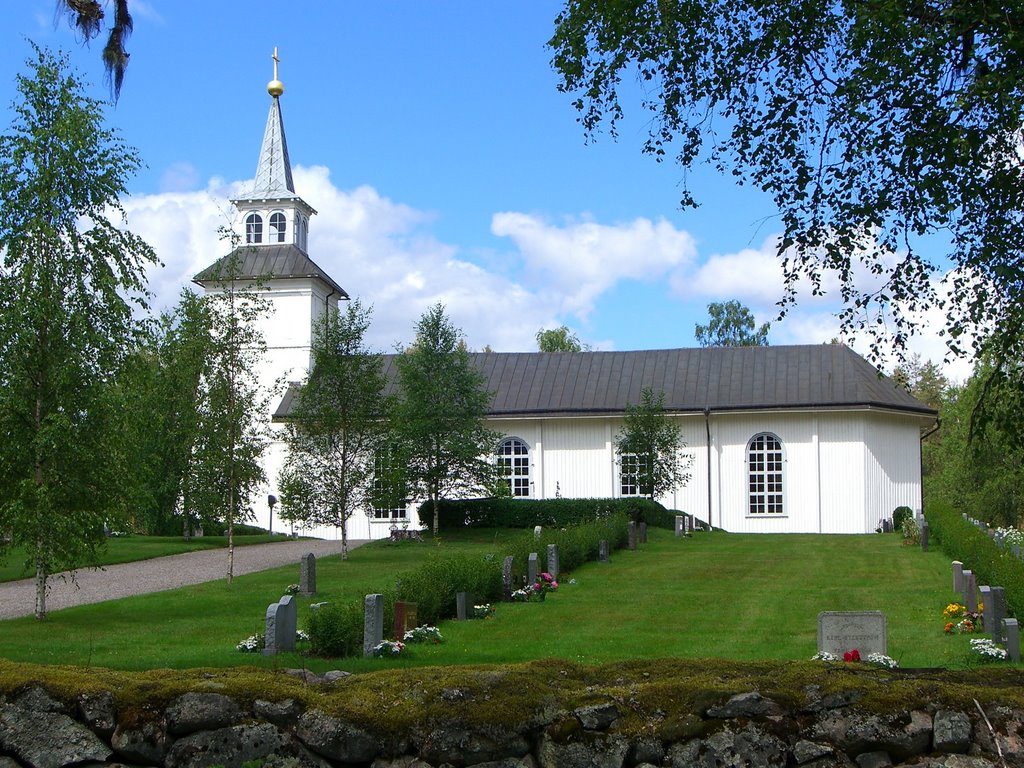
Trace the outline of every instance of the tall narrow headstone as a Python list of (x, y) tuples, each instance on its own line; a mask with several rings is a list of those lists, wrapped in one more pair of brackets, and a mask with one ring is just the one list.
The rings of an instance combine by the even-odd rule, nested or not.
[(277, 615), (280, 605), (279, 603), (273, 603), (268, 606), (265, 617), (265, 640), (264, 655), (273, 655), (280, 651), (278, 640), (278, 620)]
[(957, 593), (963, 593), (963, 563), (959, 561), (952, 561), (953, 587), (953, 591)]
[(503, 559), (502, 574), (502, 587), (503, 599), (507, 600), (511, 599), (512, 589), (512, 571), (514, 559), (512, 556), (508, 556)]
[(920, 538), (922, 551), (928, 551), (929, 547), (929, 526), (927, 520), (922, 520), (920, 527)]
[(992, 638), (995, 643), (1003, 643), (1003, 621), (1006, 617), (1007, 608), (1006, 603), (1005, 589), (999, 585), (992, 588)]
[(539, 540), (541, 538), (543, 531), (543, 526), (537, 525), (534, 529), (534, 537)]
[(1019, 544), (1014, 544), (1010, 546), (1014, 556), (1020, 559), (1021, 557), (1021, 548)]
[(1007, 618), (1003, 620), (1003, 634), (1005, 638), (1005, 644), (1008, 655), (1011, 661), (1020, 662), (1021, 658), (1020, 649), (1020, 638), (1018, 620), (1015, 618)]
[(599, 549), (598, 558), (599, 562), (604, 563), (609, 563), (609, 546), (607, 540), (599, 540)]
[(647, 543), (647, 522), (640, 522), (638, 525), (638, 539), (639, 543), (643, 544)]
[(473, 597), (470, 593), (464, 592), (456, 592), (456, 618), (460, 621), (465, 621), (471, 617), (474, 603)]
[(316, 582), (316, 556), (312, 553), (308, 553), (302, 556), (300, 564), (300, 594), (304, 596), (311, 596), (315, 595), (317, 591)]
[(559, 561), (557, 544), (549, 544), (547, 547), (547, 571), (553, 579), (557, 580), (559, 573)]
[(681, 515), (676, 515), (675, 518), (675, 536), (678, 537), (685, 535), (685, 518)]
[(963, 598), (964, 604), (969, 611), (976, 612), (978, 607), (977, 592), (977, 587), (974, 573), (968, 569), (963, 570)]
[(691, 514), (687, 514), (688, 524), (688, 532), (693, 533), (696, 529), (696, 520), (695, 516)]
[(364, 629), (363, 656), (368, 657), (373, 656), (373, 649), (383, 641), (384, 613), (383, 615), (384, 601), (383, 594), (369, 594), (364, 597)]
[(629, 521), (627, 526), (628, 530), (628, 548), (631, 550), (636, 550), (637, 546), (637, 527), (635, 521)]
[(982, 606), (983, 631), (991, 633), (994, 627), (994, 609), (991, 586), (985, 585), (981, 585), (979, 591), (981, 596)]
[(529, 553), (527, 566), (528, 564), (527, 574), (528, 584), (532, 585), (536, 582), (539, 571), (538, 564), (538, 553)]

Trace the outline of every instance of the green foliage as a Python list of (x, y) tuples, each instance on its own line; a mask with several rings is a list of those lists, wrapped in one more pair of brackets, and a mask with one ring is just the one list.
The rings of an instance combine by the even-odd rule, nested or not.
[[(406, 467), (406, 478), (410, 492), (415, 496), (434, 502), (456, 493), (472, 493), (493, 483), (496, 469), (489, 459), (493, 454), (499, 435), (483, 426), (492, 394), (484, 389), (484, 377), (470, 362), (469, 355), (460, 341), (460, 333), (446, 316), (443, 306), (438, 304), (427, 311), (416, 325), (416, 343), (397, 357), (401, 394), (394, 421), (394, 431), (403, 460), (395, 463)], [(436, 515), (432, 530), (437, 534), (438, 524)]]
[(542, 329), (537, 332), (535, 337), (538, 345), (538, 351), (547, 353), (556, 352), (572, 352), (589, 351), (590, 347), (582, 343), (575, 332), (564, 325), (554, 329)]
[[(995, 384), (991, 378), (992, 365), (984, 360), (976, 366), (974, 374), (964, 387), (953, 387), (948, 390), (937, 443), (926, 445), (925, 456), (930, 473), (925, 487), (929, 500), (943, 500), (973, 517), (995, 525), (1015, 526), (1024, 520), (1024, 449), (1020, 440), (1020, 404), (1016, 396), (1016, 388), (1003, 382)], [(976, 419), (980, 407), (987, 411), (988, 418)]]
[[(627, 405), (623, 427), (616, 438), (616, 452), (620, 466), (620, 472), (626, 474), (628, 466), (639, 492), (651, 498), (660, 497), (689, 482), (691, 475), (686, 470), (693, 464), (693, 455), (680, 453), (685, 446), (679, 424), (669, 418), (664, 409), (664, 391), (655, 396), (652, 389), (646, 387), (642, 390), (640, 403)], [(630, 461), (623, 461), (628, 456)]]
[(909, 519), (913, 520), (913, 511), (910, 507), (904, 506), (899, 506), (894, 511), (892, 516), (893, 530), (896, 531), (902, 531), (905, 521)]
[(151, 247), (117, 224), (124, 213), (119, 201), (128, 179), (141, 166), (137, 154), (103, 125), (103, 105), (86, 97), (80, 81), (68, 71), (67, 60), (35, 47), (29, 75), (19, 75), (11, 128), (0, 141), (0, 424), (0, 530), (30, 551), (36, 578), (36, 616), (45, 617), (46, 580), (51, 573), (82, 564), (102, 546), (105, 522), (120, 527), (129, 499), (120, 494), (126, 452), (117, 392), (109, 386), (138, 333), (132, 307), (144, 308), (144, 269), (157, 261)]
[[(600, 517), (621, 513), (632, 519), (667, 529), (674, 529), (674, 513), (667, 512), (661, 504), (648, 498), (636, 497), (608, 499), (571, 499), (567, 498), (545, 499), (516, 499), (509, 497), (444, 500), (438, 505), (441, 530), (451, 530), (466, 527), (489, 528), (532, 528), (537, 525), (548, 527), (562, 527), (592, 521)], [(418, 514), (421, 525), (428, 525), (432, 521), (433, 507), (428, 501), (419, 506)]]
[[(695, 3), (678, 0), (568, 0), (558, 17), (550, 45), (561, 91), (570, 93), (588, 136), (607, 124), (613, 135), (630, 106), (625, 100), (635, 92), (649, 133), (644, 150), (660, 161), (671, 155), (686, 170), (706, 160), (738, 182), (755, 186), (773, 197), (784, 232), (777, 242), (787, 289), (784, 304), (792, 304), (804, 279), (815, 293), (835, 278), (845, 306), (841, 319), (847, 330), (869, 327), (875, 334), (874, 352), (904, 347), (911, 328), (933, 316), (922, 311), (935, 306), (947, 316), (947, 342), (957, 350), (983, 337), (985, 328), (1001, 328), (1000, 360), (1024, 360), (1024, 291), (1020, 291), (1019, 250), (1024, 238), (1024, 168), (1019, 159), (1020, 126), (1024, 123), (1024, 70), (1008, 64), (1021, 58), (1024, 15), (1020, 6), (956, 5), (937, 0), (908, 3), (770, 3), (728, 0)], [(921, 255), (935, 244), (949, 250), (942, 259)], [(696, 205), (683, 173), (683, 205)], [(934, 286), (949, 273), (941, 294)]]
[(948, 556), (961, 562), (977, 576), (977, 583), (1004, 587), (1008, 609), (1017, 617), (1024, 617), (1024, 563), (1008, 549), (1001, 550), (990, 537), (967, 520), (952, 505), (942, 502), (931, 503), (926, 512), (930, 533)]
[(387, 443), (390, 402), (384, 395), (383, 359), (365, 349), (365, 334), (369, 326), (369, 312), (356, 300), (348, 303), (344, 314), (335, 309), (325, 312), (316, 324), (312, 349), (313, 371), (304, 384), (293, 410), (287, 433), (288, 454), (279, 482), (282, 498), (281, 519), (316, 526), (336, 526), (342, 530), (343, 558), (347, 557), (347, 521), (356, 510), (369, 508), (373, 504), (374, 460)]
[(330, 603), (309, 614), (309, 631), (312, 654), (323, 657), (344, 657), (361, 655), (363, 647), (364, 611), (362, 602), (351, 601), (342, 603)]
[(737, 301), (733, 300), (724, 303), (714, 302), (708, 305), (709, 320), (707, 325), (696, 324), (695, 329), (695, 337), (699, 345), (703, 347), (732, 346), (768, 346), (769, 322), (757, 328), (752, 314), (748, 308)]
[(486, 602), (501, 599), (501, 561), (494, 556), (448, 555), (432, 557), (416, 569), (398, 575), (395, 590), (395, 599), (403, 601), (416, 602), (418, 621), (422, 624), (434, 624), (444, 619), (454, 617), (456, 612), (456, 592), (466, 592), (472, 594), (475, 600)]

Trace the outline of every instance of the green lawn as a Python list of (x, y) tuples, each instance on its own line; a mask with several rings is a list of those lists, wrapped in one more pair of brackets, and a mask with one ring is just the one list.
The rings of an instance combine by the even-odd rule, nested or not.
[[(677, 539), (668, 531), (652, 530), (649, 543), (635, 552), (614, 552), (611, 564), (590, 563), (562, 580), (563, 587), (541, 604), (500, 604), (494, 617), (483, 621), (447, 622), (441, 627), (447, 642), (437, 646), (410, 646), (405, 658), (389, 660), (325, 660), (289, 655), (273, 658), (236, 653), (234, 643), (261, 629), (265, 610), (298, 576), (298, 565), (236, 578), (233, 585), (216, 582), (178, 590), (56, 612), (42, 625), (29, 618), (0, 623), (3, 656), (13, 660), (123, 668), (259, 665), (359, 671), (394, 666), (500, 663), (555, 657), (589, 664), (636, 658), (808, 659), (816, 650), (817, 613), (823, 610), (882, 610), (887, 614), (890, 654), (904, 667), (962, 667), (970, 664), (966, 637), (943, 635), (942, 608), (953, 599), (949, 562), (943, 554), (903, 546), (897, 535), (836, 536), (699, 534), (691, 540)], [(318, 597), (299, 600), (299, 626), (304, 626), (311, 601), (351, 599), (374, 591), (440, 548), (427, 544), (392, 545), (381, 542), (354, 550), (346, 563), (335, 557), (318, 560)], [(513, 532), (482, 531), (445, 539), (441, 551), (490, 551), (501, 556), (501, 540)]]
[[(105, 547), (94, 566), (104, 566), (141, 560), (193, 551), (227, 547), (227, 538), (223, 536), (211, 536), (194, 538), (188, 541), (180, 536), (169, 537), (151, 536), (126, 536), (108, 539)], [(0, 562), (0, 582), (14, 581), (34, 576), (34, 572), (28, 564), (28, 554), (21, 546), (8, 551)], [(286, 535), (264, 535), (235, 536), (235, 546), (242, 546), (290, 540)]]

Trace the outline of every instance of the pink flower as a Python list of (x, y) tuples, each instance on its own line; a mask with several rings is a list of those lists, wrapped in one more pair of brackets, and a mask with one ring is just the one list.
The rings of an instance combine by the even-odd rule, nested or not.
[(859, 650), (855, 649), (844, 653), (844, 662), (859, 662), (861, 659), (859, 652)]

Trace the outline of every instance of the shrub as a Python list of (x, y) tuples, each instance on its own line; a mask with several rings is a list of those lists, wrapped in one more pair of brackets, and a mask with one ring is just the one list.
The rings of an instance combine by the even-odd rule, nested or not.
[(318, 656), (333, 657), (362, 655), (364, 621), (363, 606), (362, 602), (352, 602), (326, 605), (310, 613), (309, 627), (312, 653)]
[(1001, 550), (987, 534), (979, 530), (949, 505), (943, 502), (933, 502), (928, 506), (927, 515), (930, 535), (938, 542), (944, 552), (952, 558), (964, 562), (964, 567), (974, 571), (979, 585), (1003, 586), (1008, 609), (1016, 616), (1024, 616), (1024, 562), (1017, 558), (1008, 548)]
[(892, 516), (893, 530), (896, 531), (901, 531), (903, 528), (904, 521), (908, 519), (913, 519), (913, 512), (910, 507), (904, 506), (899, 506), (894, 511)]
[[(477, 499), (443, 500), (439, 503), (439, 528), (475, 527), (502, 528), (531, 528), (537, 525), (548, 527), (561, 527), (588, 522), (620, 511), (633, 520), (646, 522), (650, 526), (673, 530), (675, 512), (669, 512), (658, 502), (645, 498), (593, 499), (515, 499), (508, 496)], [(420, 525), (429, 526), (433, 520), (433, 507), (426, 501), (418, 510)]]
[(402, 573), (398, 576), (395, 592), (396, 599), (418, 603), (417, 616), (420, 623), (433, 624), (444, 618), (455, 616), (456, 592), (466, 592), (472, 594), (475, 599), (483, 601), (500, 599), (501, 595), (501, 562), (494, 556), (449, 555), (432, 557), (416, 569)]

